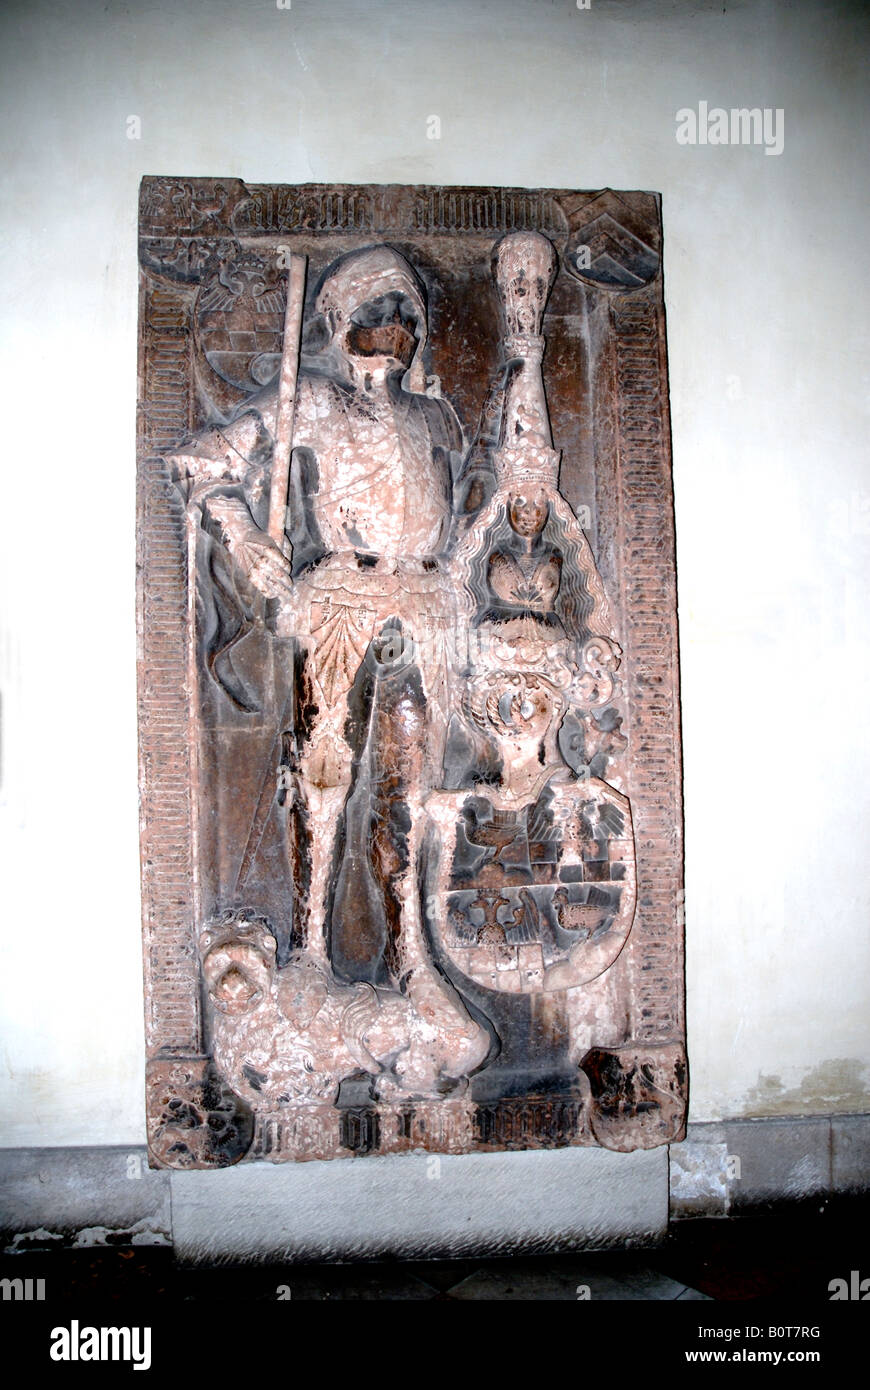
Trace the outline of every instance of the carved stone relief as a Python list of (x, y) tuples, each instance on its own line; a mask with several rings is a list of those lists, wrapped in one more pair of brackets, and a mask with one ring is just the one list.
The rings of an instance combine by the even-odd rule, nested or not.
[(140, 734), (149, 1140), (154, 1163), (185, 1168), (423, 1149), (446, 1152), (595, 1143), (623, 1151), (682, 1137), (687, 1090), (682, 996), (681, 831), (675, 594), (658, 200), (654, 194), (390, 187), (247, 186), (236, 180), (146, 178), (141, 191), (139, 502)]

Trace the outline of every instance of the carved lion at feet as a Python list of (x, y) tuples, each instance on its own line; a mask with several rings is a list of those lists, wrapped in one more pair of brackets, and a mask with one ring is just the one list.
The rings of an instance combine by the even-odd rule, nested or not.
[(437, 1097), (464, 1085), (465, 1077), (484, 1062), (492, 1043), (488, 1032), (468, 1015), (451, 986), (428, 970), (410, 971), (404, 983), (405, 993), (376, 989), (367, 984), (338, 984), (321, 961), (305, 951), (295, 952), (283, 967), (276, 966), (277, 944), (265, 919), (246, 911), (225, 914), (205, 927), (199, 940), (209, 1007), (214, 1061), (237, 1094), (257, 1109), (273, 1110), (287, 1104), (335, 1102), (342, 1079), (361, 1071), (373, 1074), (375, 1092), (383, 1099), (400, 1096)]

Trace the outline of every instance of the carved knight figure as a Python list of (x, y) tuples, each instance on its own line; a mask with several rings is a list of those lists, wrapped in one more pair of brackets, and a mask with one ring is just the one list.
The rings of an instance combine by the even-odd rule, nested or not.
[[(288, 847), (297, 891), (293, 905), (293, 945), (322, 970), (411, 1001), (403, 1046), (384, 1053), (382, 1090), (399, 1084), (414, 1094), (438, 1094), (483, 1061), (492, 1043), (488, 1031), (472, 1020), (451, 984), (434, 968), (423, 940), (418, 884), (418, 861), (425, 795), (440, 779), (451, 698), (451, 598), (444, 558), (453, 516), (452, 498), (463, 456), (463, 433), (449, 403), (423, 392), (422, 355), (428, 329), (424, 288), (410, 265), (395, 250), (382, 246), (347, 255), (326, 272), (316, 290), (297, 395), (288, 516), (283, 550), (266, 533), (270, 459), (275, 443), (278, 390), (274, 385), (250, 400), (239, 417), (175, 451), (170, 461), (204, 527), (215, 530), (242, 581), (274, 604), (275, 632), (296, 639), (295, 710), (283, 772), (289, 792)], [(428, 1029), (428, 1049), (414, 1048), (413, 1029)]]
[[(562, 495), (542, 376), (543, 316), (556, 268), (555, 250), (542, 234), (516, 232), (496, 244), (493, 267), (503, 313), (502, 370), (470, 452), (455, 411), (426, 377), (427, 303), (423, 282), (402, 254), (384, 244), (346, 254), (326, 270), (315, 288), (293, 372), (292, 442), (286, 438), (286, 336), (281, 378), (252, 395), (226, 423), (213, 425), (166, 456), (185, 499), (197, 558), (200, 666), (236, 709), (275, 728), (275, 746), (234, 893), (199, 929), (212, 1066), (239, 1103), (257, 1116), (259, 1147), (302, 1156), (348, 1151), (338, 1120), (364, 1092), (399, 1128), (381, 1143), (401, 1143), (412, 1131), (457, 1152), (473, 1145), (473, 1077), (503, 1067), (501, 1086), (534, 1085), (534, 1065), (518, 1051), (526, 1026), (504, 1000), (546, 997), (542, 1033), (555, 1040), (567, 1096), (585, 1096), (584, 1058), (593, 1040), (618, 1047), (622, 1034), (597, 1039), (592, 1028), (632, 923), (636, 894), (631, 811), (627, 798), (602, 775), (624, 745), (615, 699), (620, 656), (600, 575), (576, 516)], [(276, 773), (290, 891), (279, 923), (244, 905), (244, 876), (262, 807), (274, 808)], [(273, 522), (281, 451), (289, 465), (285, 506)]]
[[(146, 179), (141, 222), (139, 566), (142, 845), (150, 1151), (157, 1163), (181, 1167), (426, 1151), (448, 1153), (593, 1144), (632, 1149), (680, 1137), (686, 1095), (679, 976), (679, 751), (665, 386), (655, 197), (607, 192), (294, 186)], [(593, 275), (578, 250), (598, 250)], [(306, 258), (318, 266), (306, 295)]]

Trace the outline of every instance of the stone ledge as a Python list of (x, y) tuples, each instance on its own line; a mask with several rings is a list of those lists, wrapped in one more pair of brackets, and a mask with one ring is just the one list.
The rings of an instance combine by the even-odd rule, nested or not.
[[(553, 1252), (653, 1245), (663, 1238), (667, 1224), (667, 1156), (664, 1148), (624, 1155), (593, 1148), (439, 1157), (422, 1154), (281, 1165), (255, 1163), (215, 1172), (173, 1173), (148, 1169), (144, 1147), (0, 1149), (0, 1231), (5, 1252), (115, 1245), (174, 1245), (182, 1260), (340, 1260)], [(690, 1124), (686, 1141), (670, 1148), (670, 1217), (734, 1215), (813, 1204), (870, 1191), (870, 1114), (742, 1120)]]
[(252, 1163), (217, 1171), (168, 1172), (148, 1169), (145, 1148), (0, 1149), (1, 1228), (3, 1253), (102, 1246), (171, 1245), (185, 1262), (339, 1260), (523, 1254), (657, 1245), (667, 1230), (667, 1154), (664, 1148), (625, 1154), (590, 1148), (459, 1156), (409, 1155), (294, 1164)]
[(816, 1117), (766, 1118), (690, 1124), (685, 1142), (670, 1147), (670, 1209), (672, 1218), (737, 1215), (747, 1212), (779, 1209), (870, 1191), (870, 1114)]
[(145, 1147), (108, 1147), (0, 1149), (0, 1228), (4, 1253), (63, 1247), (85, 1248), (109, 1245), (171, 1245), (170, 1189), (167, 1173), (148, 1169)]

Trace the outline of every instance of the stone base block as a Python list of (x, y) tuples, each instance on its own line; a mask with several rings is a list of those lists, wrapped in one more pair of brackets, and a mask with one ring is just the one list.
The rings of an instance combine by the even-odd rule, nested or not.
[(174, 1245), (178, 1259), (189, 1262), (239, 1261), (343, 1261), (391, 1258), (420, 1259), (580, 1250), (655, 1245), (665, 1236), (668, 1216), (668, 1169), (666, 1148), (622, 1154), (591, 1148), (568, 1148), (560, 1150), (452, 1156), (417, 1154), (294, 1164), (251, 1163), (213, 1172), (171, 1172)]

